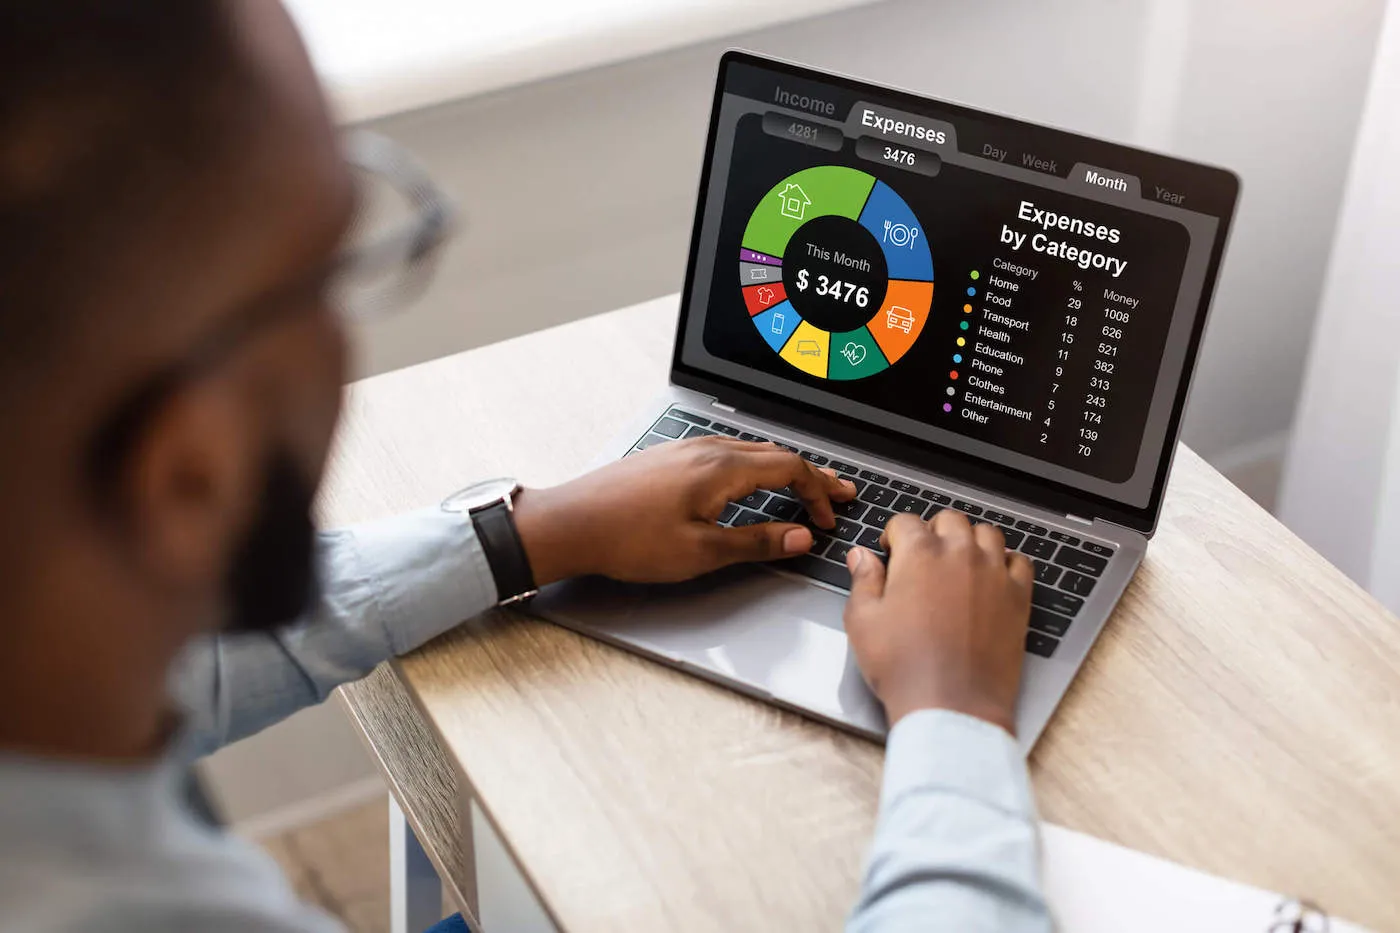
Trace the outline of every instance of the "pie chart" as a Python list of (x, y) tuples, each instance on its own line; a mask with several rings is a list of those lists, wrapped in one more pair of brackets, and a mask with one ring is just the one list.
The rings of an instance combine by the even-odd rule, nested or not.
[(934, 269), (924, 229), (909, 205), (888, 185), (866, 172), (843, 166), (819, 166), (796, 172), (774, 185), (753, 210), (744, 231), (739, 258), (740, 285), (747, 310), (760, 335), (783, 361), (809, 375), (830, 380), (856, 380), (873, 376), (898, 362), (918, 340), (932, 309)]

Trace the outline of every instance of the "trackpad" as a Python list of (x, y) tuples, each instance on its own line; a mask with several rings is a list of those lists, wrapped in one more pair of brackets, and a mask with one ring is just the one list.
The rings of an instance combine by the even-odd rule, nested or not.
[(870, 732), (884, 732), (882, 715), (856, 668), (842, 624), (844, 596), (756, 567), (736, 568), (678, 585), (630, 586), (597, 579), (581, 580), (548, 590), (535, 601), (534, 609), (562, 624), (690, 666), (793, 705)]

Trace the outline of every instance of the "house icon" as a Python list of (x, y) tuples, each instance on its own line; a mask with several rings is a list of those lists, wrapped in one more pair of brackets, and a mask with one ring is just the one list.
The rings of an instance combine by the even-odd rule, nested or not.
[(779, 194), (782, 216), (799, 221), (804, 218), (807, 207), (812, 203), (799, 184), (789, 182)]

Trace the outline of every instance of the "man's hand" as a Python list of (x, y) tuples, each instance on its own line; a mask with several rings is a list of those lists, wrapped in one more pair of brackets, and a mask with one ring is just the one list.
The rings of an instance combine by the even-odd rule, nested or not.
[(883, 542), (890, 555), (888, 570), (871, 552), (853, 548), (846, 560), (854, 581), (845, 613), (846, 628), (862, 672), (885, 707), (890, 726), (912, 711), (928, 708), (952, 709), (989, 721), (1014, 734), (1014, 709), (1019, 686), (1033, 583), (1033, 566), (1023, 554), (1006, 552), (1002, 532), (989, 523), (972, 527), (962, 513), (948, 510), (926, 523), (911, 515), (896, 515), (887, 525)]
[(811, 531), (799, 523), (773, 522), (741, 528), (722, 528), (715, 524), (725, 505), (760, 489), (789, 489), (806, 507), (815, 525), (829, 528), (834, 522), (831, 501), (847, 501), (856, 495), (856, 486), (818, 469), (794, 453), (768, 443), (750, 443), (714, 436), (664, 443), (555, 488), (523, 491), (516, 500), (516, 522), (538, 585), (573, 576), (596, 574), (630, 582), (669, 582), (689, 579), (734, 563), (771, 560), (807, 552), (813, 543)]

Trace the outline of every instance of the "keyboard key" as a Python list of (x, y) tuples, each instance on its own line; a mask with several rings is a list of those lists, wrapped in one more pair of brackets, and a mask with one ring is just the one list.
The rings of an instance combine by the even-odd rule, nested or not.
[(1050, 559), (1056, 552), (1057, 545), (1045, 538), (1030, 536), (1021, 547), (1021, 551), (1035, 558)]
[(988, 521), (1011, 527), (1015, 526), (1016, 520), (1013, 516), (993, 510), (989, 510), (983, 514)]
[(1036, 655), (1047, 658), (1052, 656), (1059, 643), (1057, 640), (1041, 632), (1032, 630), (1027, 632), (1026, 643), (1026, 650)]
[(861, 479), (852, 477), (848, 477), (846, 481), (851, 482), (855, 487), (858, 494), (863, 492), (869, 485), (868, 481)]
[(915, 495), (919, 494), (921, 491), (919, 487), (913, 484), (898, 480), (890, 480), (889, 485), (896, 490), (902, 492)]
[(1038, 525), (1031, 522), (1022, 520), (1017, 522), (1015, 527), (1032, 535), (1044, 536), (1048, 534), (1048, 529), (1043, 526)]
[(841, 563), (834, 563), (822, 558), (811, 555), (800, 555), (774, 563), (774, 566), (845, 589), (850, 589), (850, 576), (844, 565), (844, 554)]
[(1079, 611), (1083, 604), (1083, 600), (1071, 594), (1040, 585), (1035, 585), (1033, 592), (1033, 605), (1068, 616), (1073, 616)]
[(747, 509), (743, 509), (739, 514), (731, 523), (731, 527), (746, 527), (764, 523), (771, 521), (770, 517), (761, 513)]
[(834, 528), (826, 532), (840, 541), (850, 542), (855, 540), (863, 529), (861, 525), (848, 519), (837, 517)]
[(875, 528), (883, 529), (891, 517), (893, 513), (887, 510), (875, 507), (871, 507), (864, 516), (863, 521), (868, 525)]
[(1040, 608), (1033, 608), (1030, 617), (1030, 628), (1062, 638), (1067, 632), (1072, 620)]
[(774, 495), (762, 509), (764, 513), (781, 522), (792, 522), (803, 512), (803, 508), (798, 502)]
[(740, 505), (753, 509), (760, 509), (768, 500), (769, 494), (762, 490), (756, 490), (747, 496), (737, 501)]
[(899, 498), (899, 494), (893, 490), (883, 486), (870, 485), (858, 496), (861, 500), (877, 506), (884, 507), (890, 506)]
[(1114, 552), (1114, 548), (1091, 541), (1085, 541), (1079, 546), (1084, 550), (1096, 555), (1107, 557), (1111, 557)]
[(1064, 570), (1058, 566), (1039, 560), (1033, 561), (1035, 568), (1035, 578), (1037, 582), (1048, 585), (1054, 585), (1062, 574)]
[(1082, 551), (1064, 544), (1059, 550), (1054, 559), (1056, 563), (1071, 570), (1096, 577), (1100, 576), (1107, 565), (1108, 561), (1104, 558), (1087, 554)]
[(1087, 597), (1092, 591), (1096, 582), (1093, 578), (1070, 571), (1065, 573), (1063, 578), (1060, 582), (1060, 587), (1065, 590), (1078, 596)]
[(844, 565), (847, 555), (854, 545), (851, 543), (839, 541), (833, 541), (825, 554), (826, 559), (839, 563)]
[(890, 477), (867, 470), (860, 470), (860, 477), (870, 482), (880, 484), (887, 484)]
[(837, 460), (831, 460), (828, 465), (834, 470), (839, 473), (850, 475), (855, 475), (859, 472), (857, 467)]
[(731, 521), (739, 512), (741, 507), (736, 504), (731, 502), (726, 504), (718, 519), (718, 524), (725, 524)]
[(794, 446), (781, 442), (774, 441), (775, 445), (792, 453), (801, 453), (800, 449)]
[(929, 507), (924, 516), (926, 520), (931, 520), (939, 513), (945, 510), (944, 506), (936, 504), (929, 505)]
[(815, 555), (820, 555), (825, 552), (828, 546), (832, 544), (833, 539), (829, 536), (813, 530), (813, 543), (808, 553)]
[(1011, 550), (1015, 550), (1019, 548), (1025, 536), (1026, 533), (1011, 529), (1003, 529), (1003, 533), (1005, 540), (1005, 547)]
[(818, 466), (826, 466), (829, 462), (829, 458), (817, 453), (810, 451), (803, 450), (799, 452), (803, 458)]
[(833, 512), (838, 516), (849, 518), (853, 520), (859, 520), (869, 507), (865, 504), (856, 499), (844, 503), (832, 502)]
[(907, 494), (900, 495), (891, 508), (893, 512), (898, 512), (922, 516), (926, 508), (925, 502), (916, 496)]
[(881, 541), (882, 532), (873, 528), (865, 528), (857, 539), (856, 543), (860, 546), (876, 552), (883, 552)]
[(677, 409), (671, 409), (667, 414), (671, 417), (682, 419), (702, 427), (709, 426), (710, 420), (700, 416), (689, 412)]
[(921, 497), (927, 499), (940, 505), (946, 506), (952, 504), (952, 499), (950, 496), (930, 490), (921, 490), (919, 494)]
[(767, 442), (768, 438), (748, 432), (741, 432), (738, 436), (740, 440), (751, 442)]
[(672, 438), (656, 434), (649, 434), (636, 444), (637, 450), (643, 450), (660, 443), (664, 443), (674, 439)]
[(691, 438), (706, 436), (713, 436), (714, 432), (697, 426), (693, 426), (685, 433), (684, 437), (688, 439)]
[(660, 420), (652, 429), (655, 432), (669, 438), (678, 438), (687, 431), (687, 426), (684, 422), (668, 417)]
[(737, 437), (741, 433), (739, 429), (718, 422), (714, 422), (710, 426), (715, 432), (729, 436)]
[(1060, 531), (1051, 531), (1048, 536), (1058, 542), (1071, 545), (1080, 545), (1080, 539)]
[(969, 515), (980, 516), (983, 512), (983, 507), (961, 500), (955, 500), (951, 503), (953, 507)]

